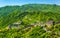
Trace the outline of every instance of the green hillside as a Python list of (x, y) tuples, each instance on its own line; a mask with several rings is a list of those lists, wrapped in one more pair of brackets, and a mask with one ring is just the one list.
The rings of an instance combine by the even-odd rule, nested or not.
[[(43, 15), (43, 16), (47, 19), (48, 16), (54, 19), (54, 18), (57, 19), (58, 18), (59, 19), (59, 15), (58, 15), (60, 10), (59, 9), (60, 9), (60, 6), (57, 6), (57, 5), (48, 5), (48, 4), (47, 5), (46, 4), (27, 4), (27, 5), (23, 5), (23, 6), (6, 6), (6, 7), (2, 7), (2, 8), (0, 8), (0, 26), (3, 26), (3, 27), (10, 24), (10, 23), (16, 22), (16, 20), (20, 20), (20, 18), (21, 16), (19, 16), (21, 13), (24, 13), (23, 15), (25, 14), (26, 11), (28, 13), (27, 16), (29, 16), (30, 13), (33, 13), (31, 17), (32, 18), (33, 15), (35, 15), (34, 17), (36, 16), (40, 16), (40, 18), (38, 18), (36, 17), (37, 19), (42, 19), (43, 20), (43, 17), (41, 18), (41, 15)], [(41, 14), (41, 15), (38, 15), (38, 14)], [(54, 10), (52, 11), (52, 10)], [(37, 13), (37, 15), (36, 14)], [(54, 16), (52, 17), (52, 16)], [(53, 18), (53, 17), (55, 17)], [(38, 12), (38, 13), (37, 13)], [(46, 14), (46, 15), (45, 14)], [(26, 16), (26, 15), (25, 15)], [(44, 16), (45, 15), (45, 16)], [(22, 17), (23, 18), (23, 17)], [(34, 18), (33, 18), (34, 19)], [(45, 19), (44, 19), (45, 20)], [(13, 21), (12, 21), (13, 20)]]
[[(39, 22), (39, 23), (42, 22), (43, 24), (50, 20), (49, 19), (53, 19), (54, 22), (57, 22), (60, 21), (60, 6), (54, 4), (53, 5), (49, 5), (49, 4), (26, 4), (26, 5), (22, 5), (22, 6), (5, 6), (5, 7), (2, 7), (0, 8), (0, 29), (1, 31), (0, 31), (0, 36), (1, 36), (1, 38), (4, 38), (5, 37), (5, 38), (33, 38), (34, 37), (34, 38), (57, 38), (60, 37), (60, 35), (58, 34), (60, 31), (59, 29), (60, 29), (60, 27), (59, 27), (60, 25), (55, 23), (54, 25), (51, 25), (51, 28), (50, 28), (47, 26), (45, 28), (46, 28), (52, 32), (47, 32), (43, 28), (42, 26), (39, 26), (39, 24), (37, 23), (37, 26), (35, 27), (25, 29), (24, 27), (35, 23), (36, 24), (36, 22)], [(10, 29), (8, 30), (6, 28), (10, 25), (12, 26), (12, 24), (14, 24), (15, 22), (21, 22), (22, 21), (22, 24), (19, 25), (22, 30), (19, 29)], [(25, 30), (22, 29), (23, 27)], [(54, 32), (54, 35), (53, 32)], [(55, 34), (55, 33), (57, 33)], [(41, 25), (41, 24), (40, 24)], [(7, 36), (8, 36), (8, 37)]]

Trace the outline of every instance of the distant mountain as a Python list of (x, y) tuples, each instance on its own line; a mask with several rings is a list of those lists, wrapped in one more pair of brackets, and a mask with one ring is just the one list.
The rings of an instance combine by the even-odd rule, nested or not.
[(53, 4), (55, 5), (43, 4), (25, 4), (27, 5), (17, 6), (9, 6), (1, 7), (0, 10), (0, 28), (8, 26), (8, 25), (18, 21), (22, 20), (25, 25), (26, 23), (29, 24), (37, 21), (41, 21), (45, 22), (49, 19), (51, 18), (52, 19), (55, 21), (60, 20), (60, 6)]

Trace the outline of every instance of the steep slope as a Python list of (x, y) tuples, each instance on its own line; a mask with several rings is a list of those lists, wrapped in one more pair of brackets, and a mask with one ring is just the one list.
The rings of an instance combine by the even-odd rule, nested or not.
[[(59, 11), (60, 7), (60, 6), (56, 5), (42, 4), (25, 4), (27, 5), (17, 6), (8, 6), (0, 8), (0, 28), (8, 26), (8, 25), (21, 20), (25, 23), (29, 23), (28, 24), (38, 21), (44, 21), (45, 22), (50, 18), (54, 19), (54, 21), (56, 21), (60, 19), (59, 16), (60, 18), (60, 9)], [(27, 18), (26, 19), (26, 17), (27, 17)], [(30, 19), (30, 20), (29, 21), (29, 19)]]

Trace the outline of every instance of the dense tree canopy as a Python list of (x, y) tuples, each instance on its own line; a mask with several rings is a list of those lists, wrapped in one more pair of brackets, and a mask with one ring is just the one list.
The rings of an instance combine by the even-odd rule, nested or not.
[[(17, 6), (9, 6), (1, 7), (0, 10), (0, 28), (2, 31), (0, 33), (0, 37), (2, 38), (6, 37), (5, 38), (35, 38), (33, 37), (38, 38), (55, 38), (60, 37), (60, 35), (59, 34), (55, 34), (54, 36), (53, 31), (55, 33), (59, 32), (58, 33), (60, 32), (59, 28), (60, 29), (59, 25), (60, 27), (60, 25), (56, 24), (58, 25), (51, 25), (53, 26), (49, 29), (52, 29), (51, 32), (47, 32), (42, 28), (44, 27), (38, 26), (31, 29), (20, 30), (16, 29), (10, 29), (9, 31), (5, 29), (7, 26), (16, 22), (20, 21), (24, 22), (20, 25), (22, 25), (22, 27), (36, 22), (38, 21), (39, 22), (43, 22), (44, 23), (48, 21), (49, 19), (53, 19), (54, 22), (60, 21), (60, 6), (59, 6), (55, 4), (51, 5), (47, 4), (25, 4), (27, 5)], [(47, 27), (46, 26), (46, 28), (47, 28)], [(8, 36), (9, 37), (7, 37), (7, 36)]]

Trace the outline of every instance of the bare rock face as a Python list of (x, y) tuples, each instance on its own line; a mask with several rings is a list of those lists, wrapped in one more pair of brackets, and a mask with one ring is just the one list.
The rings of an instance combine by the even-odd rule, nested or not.
[(54, 25), (56, 23), (51, 19), (44, 24), (47, 25), (47, 27), (49, 27), (50, 29), (51, 25)]
[(22, 21), (18, 22), (16, 22), (12, 24), (10, 24), (8, 25), (8, 29), (15, 28), (20, 29), (20, 25), (22, 24)]
[(18, 24), (10, 24), (9, 26), (8, 24), (8, 29), (14, 28), (19, 29), (20, 28)]
[(22, 24), (22, 21), (18, 22), (16, 22), (12, 24), (17, 24), (18, 25)]
[(52, 20), (48, 20), (50, 21), (46, 22), (46, 25), (50, 25), (48, 26), (53, 25), (53, 21)]

